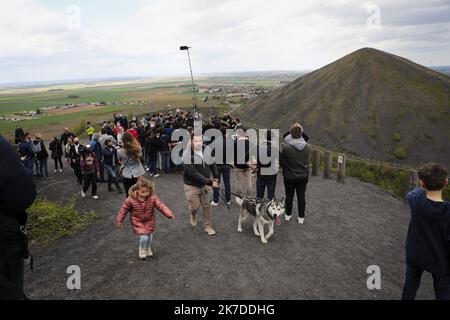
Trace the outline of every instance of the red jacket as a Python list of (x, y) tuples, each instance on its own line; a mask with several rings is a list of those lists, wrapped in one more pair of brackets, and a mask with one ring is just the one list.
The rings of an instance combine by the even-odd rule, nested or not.
[(128, 197), (123, 204), (116, 218), (116, 223), (123, 222), (128, 212), (130, 212), (130, 219), (134, 232), (138, 235), (147, 235), (154, 232), (156, 223), (156, 219), (154, 212), (155, 207), (168, 218), (172, 218), (174, 213), (160, 200), (158, 196), (154, 194), (155, 195), (150, 196), (143, 202), (133, 198)]

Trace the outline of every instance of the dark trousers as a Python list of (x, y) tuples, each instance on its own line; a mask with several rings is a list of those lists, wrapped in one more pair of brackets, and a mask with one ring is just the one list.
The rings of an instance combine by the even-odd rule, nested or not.
[(57, 156), (59, 157), (52, 159), (54, 160), (55, 170), (58, 170), (58, 162), (61, 170), (62, 169), (63, 169), (62, 157), (61, 156)]
[(171, 167), (171, 152), (169, 151), (162, 151), (162, 169), (167, 173), (170, 171)]
[(32, 177), (33, 175), (33, 166), (34, 164), (33, 159), (30, 159), (28, 158), (23, 161), (27, 173), (29, 177)]
[(99, 164), (99, 171), (100, 181), (104, 181), (104, 166), (103, 162), (99, 160), (98, 162)]
[(148, 158), (148, 162), (149, 172), (151, 174), (156, 174), (157, 172), (156, 167), (157, 169), (157, 153), (149, 153), (147, 157)]
[(40, 175), (48, 178), (48, 159), (47, 158), (39, 160), (40, 171)]
[[(416, 296), (417, 290), (419, 289), (422, 275), (425, 270), (407, 262), (406, 267), (406, 277), (404, 286), (402, 294), (402, 300), (414, 300)], [(436, 300), (450, 300), (450, 276), (448, 275), (439, 276), (434, 274), (432, 274), (435, 297)]]
[(135, 184), (137, 183), (137, 178), (127, 178), (123, 177), (122, 179), (124, 187), (125, 193), (125, 197), (128, 197), (128, 193), (130, 188)]
[(6, 299), (7, 300), (17, 300), (26, 298), (23, 292), (24, 272), (24, 262), (21, 256), (21, 248), (19, 245), (3, 243), (0, 243), (0, 300)]
[(92, 185), (92, 196), (97, 195), (97, 176), (95, 172), (92, 173), (83, 175), (84, 184), (83, 188), (83, 192), (87, 192), (90, 186)]
[(298, 210), (298, 214), (300, 218), (305, 218), (305, 207), (306, 209), (305, 197), (306, 187), (309, 179), (297, 180), (290, 180), (284, 179), (285, 192), (286, 198), (285, 202), (286, 210), (286, 215), (291, 216), (292, 214), (292, 209), (294, 196), (295, 192), (297, 194)]
[(268, 178), (270, 177), (261, 178), (257, 177), (256, 184), (256, 197), (262, 199), (264, 198), (264, 194), (267, 186), (267, 199), (269, 200), (273, 200), (275, 195), (276, 184), (277, 180), (277, 176), (275, 174), (275, 176)]
[[(231, 190), (230, 179), (231, 167), (228, 165), (217, 165), (217, 168), (219, 176), (220, 182), (223, 182), (225, 190), (225, 198), (227, 202), (231, 202)], [(213, 191), (213, 201), (217, 203), (219, 202), (219, 195), (220, 189), (218, 188), (214, 188)]]

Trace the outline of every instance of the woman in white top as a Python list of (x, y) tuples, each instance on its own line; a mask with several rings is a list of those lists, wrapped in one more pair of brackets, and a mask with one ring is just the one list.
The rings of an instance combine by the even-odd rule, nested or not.
[(118, 159), (121, 164), (120, 170), (122, 177), (123, 183), (125, 190), (125, 196), (128, 197), (128, 192), (131, 187), (136, 184), (137, 180), (144, 176), (146, 172), (143, 166), (142, 161), (142, 148), (139, 143), (130, 132), (124, 132), (122, 139), (122, 148), (117, 151)]

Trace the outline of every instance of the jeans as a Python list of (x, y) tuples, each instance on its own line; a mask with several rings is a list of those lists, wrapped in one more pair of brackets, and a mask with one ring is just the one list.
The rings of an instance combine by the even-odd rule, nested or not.
[(107, 165), (105, 163), (104, 168), (108, 174), (108, 190), (111, 190), (111, 186), (113, 182), (116, 187), (118, 191), (120, 188), (115, 171), (115, 166)]
[(297, 180), (290, 180), (284, 179), (285, 190), (286, 198), (285, 202), (286, 208), (286, 215), (291, 217), (292, 213), (292, 208), (293, 204), (294, 194), (295, 192), (297, 195), (298, 209), (298, 215), (301, 219), (305, 217), (305, 206), (306, 208), (305, 197), (306, 187), (309, 179)]
[(34, 167), (34, 171), (35, 175), (39, 175), (39, 170), (40, 168), (39, 161), (36, 157), (33, 159)]
[(157, 153), (152, 153), (148, 154), (148, 161), (149, 173), (152, 174), (156, 174), (157, 172)]
[[(225, 196), (226, 202), (230, 202), (231, 200), (231, 190), (230, 179), (231, 167), (228, 165), (217, 165), (217, 168), (219, 175), (220, 182), (224, 181), (223, 182), (225, 189)], [(219, 202), (219, 195), (220, 189), (218, 188), (213, 188), (213, 201), (217, 203)], [(222, 177), (223, 179), (220, 178)]]
[(44, 176), (48, 177), (48, 159), (42, 159), (40, 160), (39, 161), (40, 171), (40, 175), (42, 176), (46, 175)]
[(84, 184), (83, 188), (83, 192), (87, 192), (88, 188), (89, 190), (90, 185), (92, 185), (92, 196), (98, 195), (97, 194), (97, 176), (95, 172), (92, 173), (83, 175)]
[[(424, 271), (423, 269), (416, 266), (407, 262), (406, 265), (406, 277), (404, 286), (402, 294), (402, 300), (414, 300), (416, 296), (417, 291), (420, 286), (421, 277)], [(440, 276), (432, 274), (433, 279), (433, 283), (435, 294), (435, 300), (450, 300), (450, 278), (448, 274)]]
[(153, 234), (148, 234), (150, 235), (139, 235), (139, 250), (143, 250), (147, 251), (151, 246), (153, 238)]
[(264, 198), (264, 193), (267, 186), (267, 198), (268, 200), (272, 200), (274, 199), (277, 180), (277, 176), (276, 175), (272, 177), (267, 177), (262, 179), (258, 177), (257, 176), (256, 185), (256, 197), (262, 199)]
[(61, 156), (57, 156), (59, 157), (52, 159), (54, 160), (55, 170), (58, 170), (58, 162), (61, 170), (62, 169), (63, 169), (62, 157)]
[(169, 151), (163, 151), (162, 154), (162, 168), (167, 174), (170, 169), (171, 167), (171, 152)]
[(33, 163), (34, 165), (33, 159), (25, 159), (23, 162), (24, 166), (29, 177), (32, 177), (33, 175)]

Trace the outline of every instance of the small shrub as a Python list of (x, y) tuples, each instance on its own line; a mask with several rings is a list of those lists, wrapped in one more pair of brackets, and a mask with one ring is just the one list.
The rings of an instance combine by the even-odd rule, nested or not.
[(394, 143), (395, 142), (400, 142), (401, 138), (401, 136), (400, 132), (395, 132), (393, 136)]
[(72, 234), (77, 231), (83, 230), (90, 224), (101, 217), (98, 213), (92, 212), (82, 215), (77, 212), (75, 208), (75, 199), (72, 199), (68, 204), (63, 205), (43, 199), (37, 199), (29, 209), (27, 227), (31, 237), (31, 241), (40, 245), (47, 245), (51, 242), (59, 238)]
[(81, 98), (77, 95), (69, 95), (68, 98), (71, 99), (76, 99)]
[(396, 158), (401, 159), (405, 159), (406, 157), (406, 152), (405, 148), (401, 147), (397, 147), (395, 150), (395, 154)]
[(404, 197), (409, 190), (407, 190), (407, 174), (403, 171), (388, 167), (382, 164), (378, 165), (358, 162), (349, 160), (346, 165), (346, 175), (357, 178), (364, 182), (374, 184), (400, 197)]

